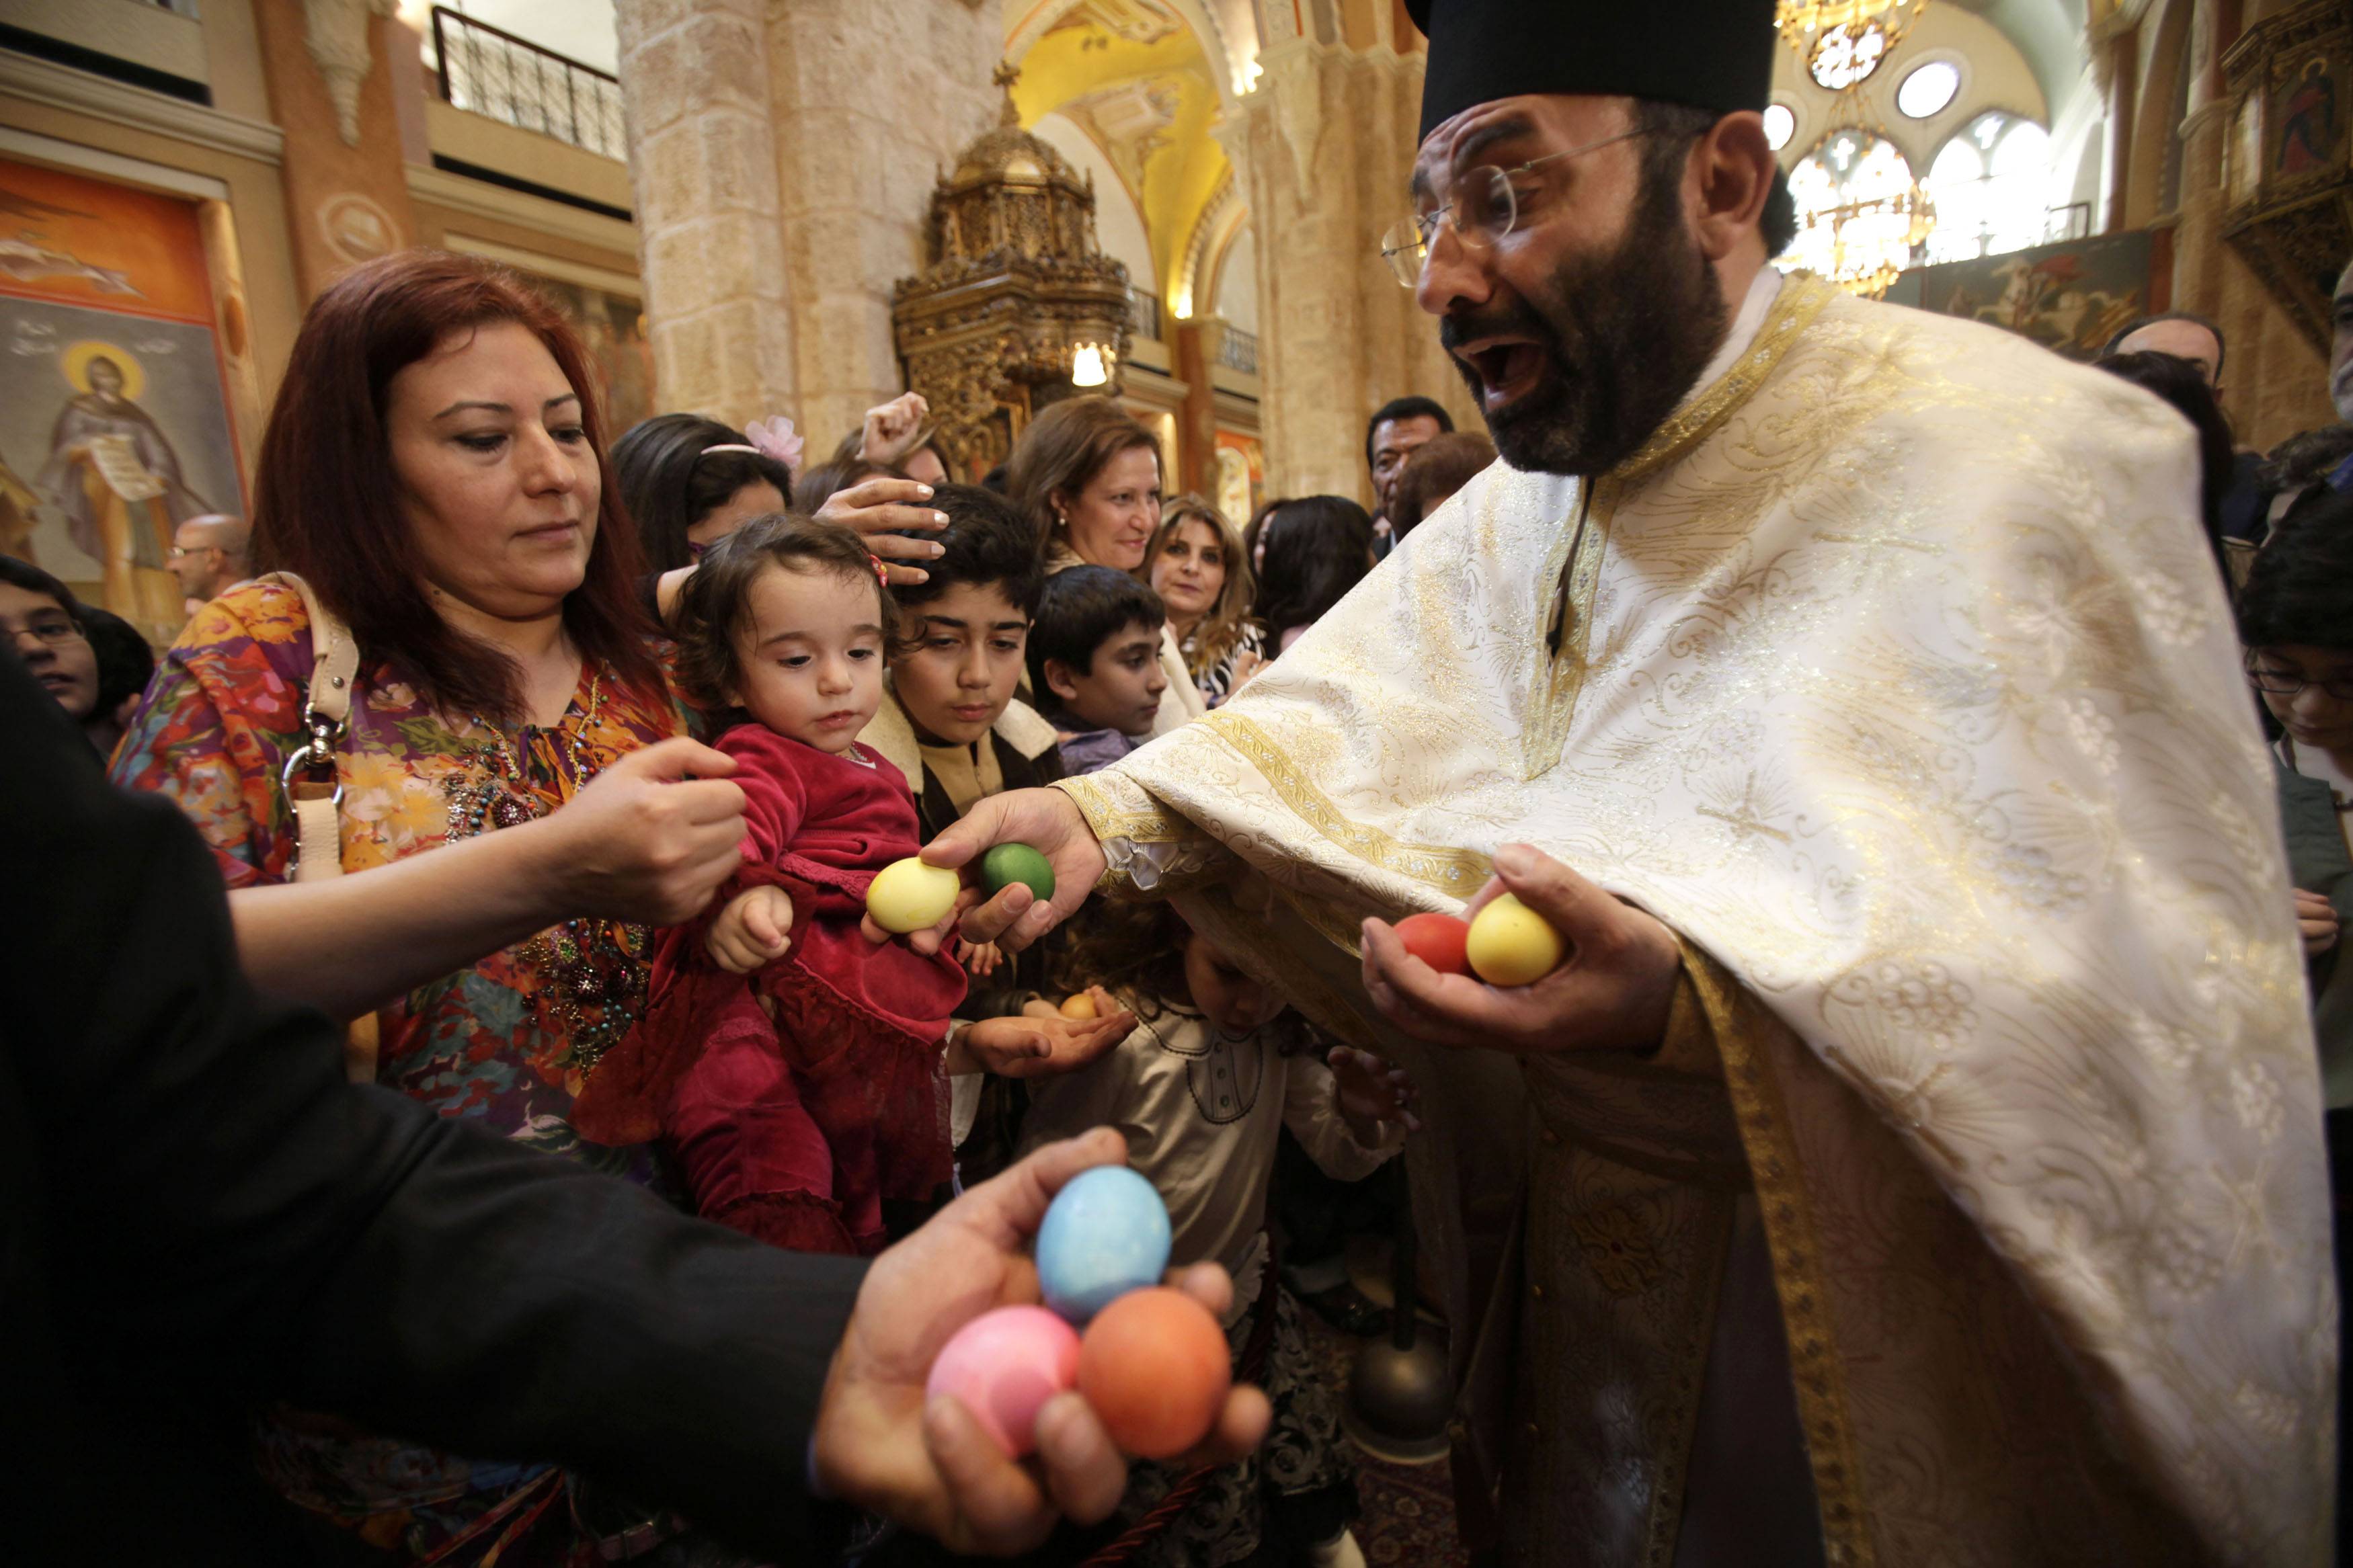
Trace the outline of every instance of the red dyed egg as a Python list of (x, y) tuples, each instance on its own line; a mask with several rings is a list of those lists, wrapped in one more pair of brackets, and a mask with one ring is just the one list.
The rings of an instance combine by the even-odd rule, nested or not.
[(1230, 1387), (1230, 1359), (1226, 1335), (1215, 1317), (1192, 1298), (1171, 1288), (1155, 1287), (1128, 1292), (1101, 1310), (1091, 1321), (1081, 1342), (1077, 1385), (1116, 1443), (1129, 1454), (1154, 1459), (1172, 1458), (1199, 1443), (1209, 1433)]
[(1470, 974), (1471, 971), (1467, 956), (1468, 923), (1456, 916), (1439, 912), (1423, 912), (1409, 916), (1395, 924), (1395, 931), (1409, 952), (1440, 973)]

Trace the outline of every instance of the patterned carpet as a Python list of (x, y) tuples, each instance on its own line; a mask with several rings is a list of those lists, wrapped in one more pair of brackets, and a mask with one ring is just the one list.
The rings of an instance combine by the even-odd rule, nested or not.
[[(1359, 1451), (1359, 1490), (1365, 1510), (1353, 1529), (1369, 1563), (1376, 1568), (1468, 1568), (1469, 1559), (1457, 1539), (1449, 1468), (1443, 1460), (1419, 1467), (1390, 1463)], [(1312, 1310), (1300, 1313), (1312, 1351), (1335, 1388), (1345, 1392), (1357, 1341), (1327, 1325)]]

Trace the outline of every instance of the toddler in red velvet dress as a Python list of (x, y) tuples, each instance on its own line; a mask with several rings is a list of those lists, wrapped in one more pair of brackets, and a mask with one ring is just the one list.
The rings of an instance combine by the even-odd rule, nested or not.
[[(881, 704), (896, 616), (881, 569), (854, 531), (782, 513), (749, 521), (706, 554), (681, 594), (677, 617), (680, 679), (692, 697), (742, 718), (716, 739), (746, 797), (744, 865), (702, 919), (659, 934), (644, 1019), (594, 1072), (575, 1107), (574, 1125), (592, 1141), (620, 1143), (661, 1137), (675, 1157), (700, 1214), (777, 1245), (801, 1250), (873, 1253), (923, 1213), (952, 1174), (945, 1074), (1088, 1056), (1097, 1030), (1021, 1017), (956, 1026), (954, 1064), (944, 1054), (965, 979), (952, 957), (892, 940), (864, 918), (864, 897), (876, 872), (919, 849), (917, 812), (903, 775), (856, 739)], [(884, 1205), (904, 1204), (894, 1225)]]

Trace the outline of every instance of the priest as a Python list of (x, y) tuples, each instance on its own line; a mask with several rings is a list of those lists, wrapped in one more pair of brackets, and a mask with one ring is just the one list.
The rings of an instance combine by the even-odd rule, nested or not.
[[(1771, 0), (1620, 5), (1430, 0), (1409, 7), (1430, 36), (1420, 147), (1387, 259), (1435, 317), (1503, 455), (1269, 670), (1221, 710), (1086, 779), (987, 801), (924, 854), (963, 867), (992, 842), (1029, 842), (1054, 860), (1054, 899), (1015, 887), (965, 914), (965, 935), (1023, 944), (1074, 911), (1092, 889), (1166, 897), (1336, 1037), (1396, 1058), (1421, 1080), (1430, 1131), (1412, 1157), (1422, 1230), (1444, 1271), (1462, 1407), (1454, 1447), (1464, 1521), (1516, 1564), (2320, 1564), (2330, 1542), (2337, 1338), (2316, 1069), (2264, 756), (2196, 515), (2196, 456), (2188, 427), (2141, 392), (1989, 328), (1870, 302), (1767, 263), (1790, 224), (1761, 123), (1775, 46)], [(1559, 968), (1515, 990), (1433, 972), (1399, 945), (1393, 921), (1506, 892), (1540, 911), (1567, 941)]]

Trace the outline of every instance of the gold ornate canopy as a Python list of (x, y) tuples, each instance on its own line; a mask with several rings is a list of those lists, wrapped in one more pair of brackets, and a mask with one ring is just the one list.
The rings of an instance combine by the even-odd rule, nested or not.
[(2330, 303), (2335, 281), (2353, 244), (2353, 17), (2339, 0), (2308, 0), (2251, 26), (2223, 58), (2231, 116), (2225, 148), (2223, 236), (2284, 306), (2309, 341), (2326, 353), (2331, 334)]
[(928, 399), (944, 450), (961, 476), (977, 474), (1004, 458), (1032, 413), (1076, 390), (1072, 369), (1081, 363), (1100, 390), (1115, 393), (1130, 335), (1124, 265), (1100, 253), (1094, 234), (1094, 192), (1051, 147), (1021, 128), (1009, 89), (1013, 73), (1001, 68), (997, 79), (1008, 89), (1001, 122), (975, 142), (935, 186), (929, 228), (928, 264), (921, 274), (895, 284), (893, 330), (910, 388)]

